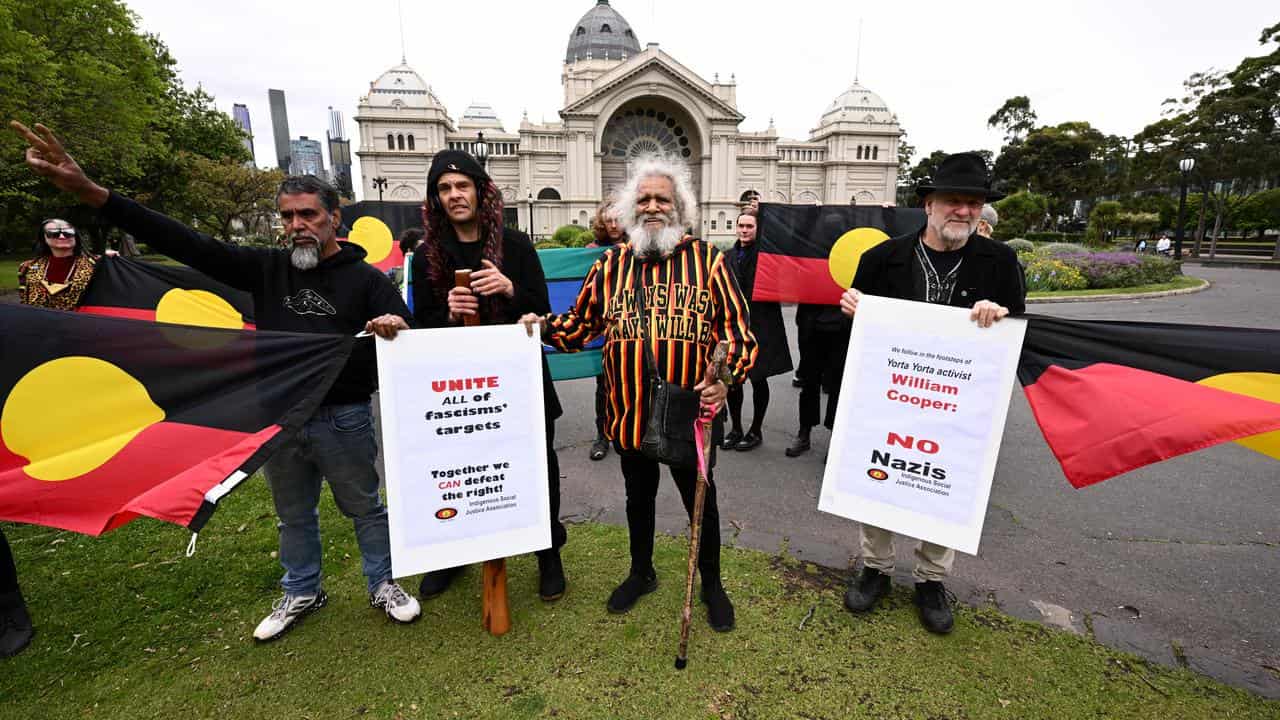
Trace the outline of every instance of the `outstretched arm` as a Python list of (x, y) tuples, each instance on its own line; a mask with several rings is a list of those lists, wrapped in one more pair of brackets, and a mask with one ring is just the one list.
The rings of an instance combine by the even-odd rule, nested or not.
[(35, 173), (47, 179), (58, 188), (77, 197), (79, 201), (96, 209), (105, 206), (110, 193), (89, 178), (78, 164), (66, 151), (62, 144), (46, 126), (37, 123), (34, 131), (17, 120), (11, 120), (10, 127), (30, 144), (25, 154), (25, 162)]

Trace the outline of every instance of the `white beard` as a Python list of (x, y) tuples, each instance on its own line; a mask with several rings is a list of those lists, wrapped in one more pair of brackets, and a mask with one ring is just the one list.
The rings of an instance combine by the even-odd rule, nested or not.
[(681, 228), (675, 225), (665, 225), (660, 230), (649, 231), (643, 224), (628, 231), (629, 242), (634, 252), (641, 257), (649, 259), (664, 258), (670, 255), (683, 238), (683, 233)]
[(966, 227), (963, 229), (956, 228), (950, 223), (944, 221), (941, 227), (937, 230), (939, 238), (949, 247), (957, 247), (962, 246), (976, 229), (977, 225), (976, 221), (966, 223)]
[(297, 269), (304, 271), (308, 271), (313, 269), (318, 265), (319, 257), (319, 248), (315, 245), (307, 245), (303, 246), (294, 246), (291, 253), (291, 264)]

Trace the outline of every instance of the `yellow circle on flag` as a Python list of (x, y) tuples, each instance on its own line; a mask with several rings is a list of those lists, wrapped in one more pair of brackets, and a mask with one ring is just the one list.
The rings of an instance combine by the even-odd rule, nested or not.
[(222, 297), (214, 293), (201, 290), (189, 290), (174, 288), (165, 293), (156, 306), (156, 321), (183, 325), (233, 329), (241, 329), (244, 325), (243, 319), (238, 311)]
[(833, 245), (829, 255), (828, 268), (832, 278), (841, 288), (851, 287), (862, 253), (888, 239), (888, 235), (879, 229), (867, 227), (860, 227), (845, 232)]
[(391, 253), (393, 245), (393, 234), (387, 225), (375, 217), (366, 216), (355, 220), (347, 240), (364, 248), (367, 254), (366, 263), (375, 264), (382, 261)]
[[(1261, 372), (1241, 372), (1221, 374), (1200, 380), (1199, 384), (1280, 404), (1280, 374)], [(1280, 430), (1245, 437), (1235, 441), (1245, 447), (1276, 459), (1280, 461)]]
[(5, 445), (13, 452), (27, 459), (26, 474), (38, 480), (56, 482), (81, 476), (106, 463), (147, 427), (164, 419), (165, 412), (154, 403), (142, 383), (114, 364), (93, 357), (71, 356), (45, 362), (27, 373), (13, 387), (0, 414), (0, 427)]

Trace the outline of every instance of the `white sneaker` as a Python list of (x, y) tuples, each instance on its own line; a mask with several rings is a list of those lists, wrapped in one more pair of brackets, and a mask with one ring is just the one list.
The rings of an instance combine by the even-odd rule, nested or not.
[(262, 642), (273, 640), (281, 636), (305, 615), (322, 608), (327, 603), (327, 595), (321, 589), (317, 594), (307, 595), (291, 595), (287, 593), (273, 604), (273, 612), (259, 623), (253, 634), (255, 640)]
[(400, 623), (411, 623), (421, 615), (420, 603), (407, 593), (395, 582), (388, 580), (379, 584), (371, 595), (370, 600), (372, 606), (384, 610), (389, 617)]

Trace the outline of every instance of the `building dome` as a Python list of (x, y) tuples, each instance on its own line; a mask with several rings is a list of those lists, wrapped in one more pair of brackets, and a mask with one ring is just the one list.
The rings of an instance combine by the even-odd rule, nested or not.
[(419, 74), (407, 65), (402, 63), (389, 69), (371, 84), (368, 98), (371, 104), (382, 106), (393, 105), (397, 101), (406, 106), (420, 108), (440, 105), (427, 84)]
[(494, 109), (488, 103), (473, 102), (464, 112), (459, 123), (459, 128), (495, 129), (503, 132), (503, 127)]
[(566, 51), (565, 62), (570, 63), (590, 56), (594, 59), (622, 60), (624, 56), (631, 57), (640, 53), (640, 45), (628, 22), (615, 10), (609, 4), (608, 0), (600, 0), (573, 27)]
[(850, 87), (838, 96), (826, 110), (821, 119), (820, 126), (840, 121), (885, 124), (897, 123), (896, 115), (891, 112), (882, 98), (856, 81)]

